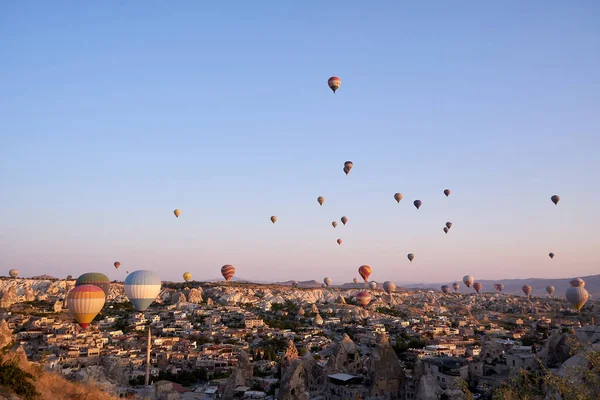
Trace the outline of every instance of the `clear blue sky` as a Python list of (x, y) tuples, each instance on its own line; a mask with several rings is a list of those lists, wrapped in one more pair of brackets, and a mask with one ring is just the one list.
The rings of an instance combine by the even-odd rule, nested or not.
[[(358, 2), (287, 1), (175, 2), (107, 1), (84, 5), (72, 2), (1, 2), (0, 8), (0, 269), (18, 268), (24, 276), (46, 273), (61, 276), (95, 270), (123, 280), (126, 270), (150, 269), (159, 271), (163, 279), (179, 279), (185, 270), (198, 279), (217, 278), (221, 264), (235, 264), (240, 278), (276, 280), (333, 278), (334, 283), (351, 281), (361, 263), (373, 266), (373, 280), (404, 282), (451, 282), (469, 273), (480, 279), (579, 276), (600, 273), (600, 4), (596, 1), (421, 2)], [(343, 84), (335, 96), (326, 85), (332, 74), (341, 77)], [(348, 215), (349, 225), (332, 229), (330, 222)], [(345, 160), (355, 161), (349, 177), (341, 172)], [(555, 192), (563, 198), (557, 208), (549, 200)], [(447, 220), (455, 224), (447, 236), (441, 231)], [(405, 194), (400, 205), (392, 199), (395, 191)], [(424, 202), (419, 212), (410, 204), (417, 198)], [(327, 197), (323, 208), (315, 202), (318, 195)], [(118, 259), (123, 265), (117, 273), (111, 264)], [(417, 256), (411, 265), (405, 255), (411, 251)], [(183, 210), (179, 220), (172, 215), (175, 207)], [(280, 219), (274, 226), (268, 220), (272, 214)], [(453, 191), (448, 199), (441, 192), (447, 187)]]

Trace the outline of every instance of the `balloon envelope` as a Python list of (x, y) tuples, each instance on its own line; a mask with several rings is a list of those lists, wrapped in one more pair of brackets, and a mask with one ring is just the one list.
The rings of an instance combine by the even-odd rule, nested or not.
[(394, 199), (399, 203), (402, 199), (402, 197), (403, 197), (401, 193), (395, 193), (394, 195)]
[(337, 227), (337, 223), (338, 222), (334, 221), (333, 220), (332, 225), (335, 229)]
[(583, 279), (579, 278), (575, 278), (569, 282), (571, 287), (583, 287), (585, 286), (585, 282)]
[(474, 281), (474, 277), (470, 275), (465, 275), (463, 278), (463, 282), (467, 287), (471, 287)]
[(120, 267), (121, 263), (117, 261), (115, 262), (114, 263), (114, 267), (117, 269)]
[(458, 282), (456, 282), (452, 284), (453, 289), (456, 291), (458, 291), (458, 290), (460, 286)]
[(475, 282), (473, 285), (474, 290), (478, 293), (479, 293), (482, 288), (482, 284), (479, 282)]
[(580, 311), (581, 309), (589, 299), (589, 294), (585, 288), (581, 287), (569, 287), (566, 291), (565, 296), (568, 301), (577, 311)]
[(504, 288), (504, 285), (502, 284), (498, 284), (498, 291), (502, 292)]
[(443, 231), (447, 234), (449, 229), (446, 227), (445, 228), (444, 226)]
[(189, 282), (191, 280), (192, 276), (193, 275), (189, 272), (185, 272), (183, 275), (183, 278), (185, 282)]
[(414, 255), (413, 253), (409, 253), (407, 256), (407, 257), (411, 263), (413, 261), (415, 256)]
[(556, 195), (552, 195), (554, 196), (551, 196), (551, 200), (556, 206), (560, 200), (560, 196)]
[(448, 229), (450, 229), (452, 226), (452, 222), (446, 222), (446, 224), (445, 224)]
[(341, 85), (341, 80), (340, 78), (336, 76), (333, 76), (328, 79), (328, 85), (330, 88), (334, 93), (338, 90)]
[(225, 265), (221, 267), (221, 273), (224, 278), (226, 281), (230, 281), (234, 275), (235, 273), (235, 267), (232, 265)]
[(144, 311), (153, 303), (160, 292), (161, 288), (161, 283), (160, 276), (153, 271), (145, 270), (137, 270), (128, 275), (125, 280), (124, 285), (125, 294), (137, 311), (142, 312)]
[(554, 253), (550, 252), (549, 255), (549, 256), (552, 260), (554, 257)]
[(553, 286), (548, 286), (547, 285), (546, 290), (549, 295), (552, 295), (554, 293), (555, 289), (555, 287)]
[(341, 222), (345, 225), (347, 223), (348, 219), (346, 216), (344, 216), (341, 218)]
[(273, 224), (277, 221), (277, 217), (275, 216), (271, 216), (270, 219)]
[(358, 284), (359, 280), (357, 278), (353, 278), (353, 282), (354, 284)]
[(383, 287), (385, 291), (389, 294), (390, 294), (396, 290), (396, 285), (391, 281), (386, 281), (383, 283)]
[(528, 296), (531, 292), (532, 291), (532, 287), (529, 285), (523, 285), (522, 290), (524, 294)]
[(15, 278), (19, 275), (19, 271), (16, 269), (10, 269), (9, 271), (9, 275), (11, 278)]
[(448, 189), (445, 189), (444, 192), (444, 193), (446, 196), (447, 198), (450, 194), (452, 192)]
[(105, 294), (105, 297), (108, 296), (110, 289), (110, 282), (109, 278), (105, 275), (101, 273), (92, 272), (90, 273), (85, 273), (78, 277), (76, 281), (75, 286), (76, 287), (84, 285), (94, 285), (102, 289)]
[(324, 205), (323, 204), (325, 200), (326, 199), (322, 196), (319, 196), (317, 199), (317, 200), (320, 205)]
[(421, 206), (422, 205), (422, 201), (420, 200), (415, 200), (413, 203), (416, 208), (419, 209)]
[(102, 289), (95, 285), (80, 285), (70, 291), (67, 297), (67, 302), (69, 310), (74, 316), (78, 323), (82, 328), (86, 328), (93, 320), (101, 310), (105, 303), (105, 294)]
[(343, 244), (342, 243), (342, 239), (337, 239), (338, 246), (339, 245)]
[(370, 303), (371, 299), (371, 295), (369, 292), (363, 291), (364, 292), (359, 292), (355, 297), (355, 298), (357, 302), (360, 306), (365, 307)]
[(367, 265), (363, 265), (358, 268), (359, 275), (363, 278), (364, 282), (368, 282), (368, 279), (371, 273), (371, 267)]
[(330, 286), (331, 282), (332, 282), (331, 278), (327, 277), (325, 278), (324, 279), (324, 283), (327, 287)]
[(175, 209), (174, 211), (174, 215), (177, 217), (179, 217), (181, 213), (182, 212), (178, 209)]
[(372, 280), (369, 284), (369, 288), (373, 290), (375, 290), (377, 287), (377, 282), (373, 281)]

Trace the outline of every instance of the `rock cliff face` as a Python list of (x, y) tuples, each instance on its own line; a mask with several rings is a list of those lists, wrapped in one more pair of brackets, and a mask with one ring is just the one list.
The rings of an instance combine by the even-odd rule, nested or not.
[(387, 335), (383, 334), (378, 339), (378, 343), (374, 349), (370, 357), (368, 367), (368, 371), (371, 382), (370, 396), (379, 399), (387, 399), (392, 400), (401, 399), (403, 386), (406, 382), (406, 377), (395, 352), (389, 342)]
[(557, 367), (571, 357), (572, 346), (567, 339), (567, 335), (562, 334), (556, 329), (546, 341), (542, 349), (537, 355), (544, 363), (547, 367)]
[(1, 349), (8, 345), (12, 342), (12, 332), (8, 326), (8, 324), (5, 319), (0, 322), (0, 349)]
[(317, 364), (312, 354), (308, 350), (302, 358), (296, 358), (286, 369), (282, 375), (280, 386), (279, 400), (309, 400), (322, 392), (325, 377), (324, 372)]
[(202, 289), (192, 288), (187, 295), (188, 299), (187, 299), (189, 303), (196, 304), (200, 304), (203, 300), (202, 293)]
[(325, 367), (325, 371), (327, 375), (339, 372), (353, 374), (360, 374), (362, 370), (362, 360), (360, 355), (358, 346), (350, 339), (348, 335), (344, 334), (343, 340), (336, 344), (334, 350), (334, 354), (329, 359)]
[(238, 362), (231, 375), (228, 379), (223, 392), (223, 400), (229, 400), (234, 398), (234, 393), (235, 389), (239, 386), (249, 386), (249, 382), (253, 376), (253, 367), (249, 360), (247, 353), (241, 351), (238, 357)]
[(0, 308), (9, 308), (18, 301), (17, 294), (16, 286), (12, 285), (2, 290), (2, 296), (0, 300)]
[(285, 370), (289, 367), (292, 362), (298, 358), (298, 353), (297, 349), (292, 340), (289, 340), (286, 348), (283, 353), (280, 363), (281, 369), (281, 376), (283, 377)]

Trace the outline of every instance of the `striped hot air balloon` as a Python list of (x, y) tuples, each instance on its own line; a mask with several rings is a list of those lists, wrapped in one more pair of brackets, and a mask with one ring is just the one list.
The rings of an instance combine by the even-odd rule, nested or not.
[(110, 289), (110, 281), (108, 277), (101, 273), (91, 272), (89, 273), (84, 273), (78, 277), (75, 283), (75, 287), (86, 285), (94, 285), (102, 289), (105, 294), (105, 297), (108, 296)]
[(153, 271), (145, 270), (137, 270), (128, 275), (125, 280), (124, 285), (125, 294), (137, 311), (142, 312), (144, 311), (153, 303), (160, 292), (161, 288), (161, 283), (160, 276)]
[(371, 299), (371, 295), (368, 291), (363, 291), (358, 293), (355, 297), (356, 300), (359, 305), (365, 308), (370, 303)]
[(95, 285), (82, 285), (76, 287), (69, 292), (67, 299), (69, 310), (74, 316), (80, 326), (85, 329), (93, 320), (101, 310), (105, 303), (105, 293), (101, 288)]
[(224, 277), (226, 281), (230, 281), (234, 275), (235, 273), (235, 267), (232, 265), (224, 265), (223, 267), (222, 265), (221, 272), (222, 276)]
[(360, 276), (363, 278), (364, 282), (368, 283), (368, 279), (371, 273), (371, 267), (367, 265), (363, 265), (359, 267), (358, 271)]

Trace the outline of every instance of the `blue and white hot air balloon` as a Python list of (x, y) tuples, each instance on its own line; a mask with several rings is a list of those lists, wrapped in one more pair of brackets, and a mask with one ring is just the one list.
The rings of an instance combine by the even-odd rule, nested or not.
[(133, 272), (127, 276), (124, 282), (124, 290), (127, 297), (137, 311), (142, 312), (144, 311), (153, 303), (160, 292), (161, 288), (161, 280), (158, 274), (152, 271), (146, 270), (139, 270)]

